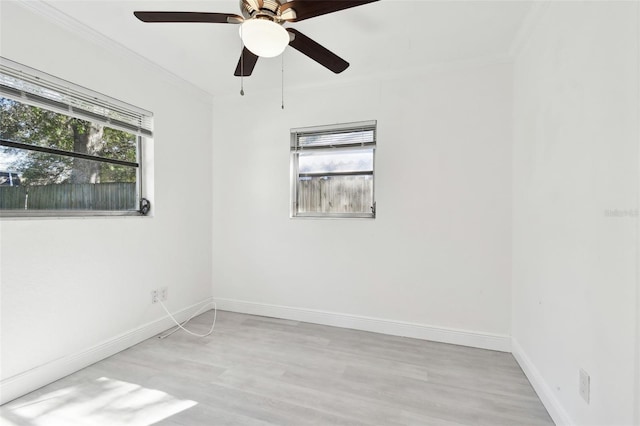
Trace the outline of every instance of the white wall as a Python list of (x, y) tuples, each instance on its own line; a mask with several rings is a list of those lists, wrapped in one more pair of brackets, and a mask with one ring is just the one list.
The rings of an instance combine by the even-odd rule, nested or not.
[(1, 54), (5, 57), (149, 110), (155, 113), (155, 137), (152, 150), (154, 165), (152, 208), (154, 218), (22, 219), (3, 219), (0, 225), (2, 320), (1, 335), (3, 400), (42, 384), (68, 369), (77, 368), (84, 362), (146, 337), (168, 322), (153, 323), (164, 316), (159, 306), (150, 304), (150, 290), (165, 286), (169, 288), (169, 308), (178, 311), (211, 295), (211, 118), (212, 110), (211, 99), (181, 85), (142, 61), (91, 41), (90, 35), (73, 33), (12, 2), (1, 1)]
[[(513, 330), (516, 354), (557, 421), (584, 424), (631, 424), (633, 416), (638, 337), (633, 323), (639, 320), (634, 219), (606, 217), (605, 210), (637, 208), (638, 180), (638, 56), (633, 52), (638, 15), (633, 3), (555, 3), (547, 9), (516, 61), (514, 107), (512, 65), (496, 63), (318, 88), (288, 89), (285, 110), (280, 110), (279, 90), (256, 92), (248, 82), (247, 96), (219, 97), (212, 108), (207, 98), (181, 85), (149, 65), (65, 29), (12, 2), (1, 1), (1, 55), (155, 112), (153, 218), (122, 218), (1, 220), (0, 224), (2, 400), (9, 398), (6, 384), (38, 382), (21, 378), (43, 369), (128, 336), (127, 345), (148, 335), (162, 312), (148, 303), (151, 288), (169, 286), (171, 310), (180, 310), (210, 295), (213, 269), (213, 290), (222, 307), (362, 327), (365, 319), (373, 330), (402, 334), (403, 326), (426, 330), (423, 337), (505, 349)], [(378, 216), (375, 220), (289, 220), (289, 128), (372, 119), (378, 120), (379, 142), (376, 167)], [(592, 374), (592, 402), (587, 406), (577, 395), (578, 367)]]
[[(409, 335), (448, 340), (438, 330), (455, 329), (469, 332), (455, 342), (483, 346), (472, 335), (496, 335), (504, 340), (494, 347), (509, 351), (510, 315), (511, 213), (511, 64), (495, 63), (328, 87), (285, 90), (286, 110), (280, 110), (280, 89), (258, 93), (249, 86), (245, 98), (238, 95), (215, 99), (214, 105), (214, 273), (214, 293), (223, 308), (308, 320), (401, 334), (414, 325)], [(378, 212), (377, 219), (336, 220), (290, 219), (289, 129), (299, 127), (356, 121), (378, 120), (378, 147), (376, 157), (376, 193)]]
[[(515, 64), (515, 89), (513, 327), (514, 351), (557, 422), (585, 425), (631, 425), (634, 421), (634, 381), (639, 373), (635, 348), (637, 308), (636, 257), (636, 216), (608, 217), (607, 210), (634, 210), (638, 208), (638, 105), (639, 101), (638, 2), (552, 2), (543, 12)], [(578, 372), (581, 367), (591, 375), (591, 403), (585, 403), (578, 394)]]

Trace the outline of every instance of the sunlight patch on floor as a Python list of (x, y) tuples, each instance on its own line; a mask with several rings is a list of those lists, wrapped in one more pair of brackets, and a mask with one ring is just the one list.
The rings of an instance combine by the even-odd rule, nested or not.
[(18, 405), (7, 404), (0, 413), (0, 423), (5, 424), (44, 426), (71, 426), (80, 425), (85, 426), (119, 424), (131, 426), (148, 426), (194, 406), (198, 403), (190, 400), (180, 400), (162, 391), (145, 388), (139, 385), (102, 377), (93, 381), (80, 384), (38, 396), (31, 400), (21, 399)]

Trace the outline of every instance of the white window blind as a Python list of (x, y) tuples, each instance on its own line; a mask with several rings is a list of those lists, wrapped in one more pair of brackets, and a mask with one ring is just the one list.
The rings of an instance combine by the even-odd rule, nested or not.
[(322, 126), (310, 128), (291, 129), (292, 136), (291, 145), (292, 150), (301, 150), (319, 148), (343, 148), (352, 147), (375, 146), (376, 142), (376, 121), (351, 123), (332, 126)]
[(15, 62), (0, 56), (0, 95), (29, 104), (56, 111), (71, 116), (103, 124), (113, 128), (133, 133), (142, 136), (151, 137), (153, 130), (153, 117), (152, 113), (75, 84), (66, 81)]

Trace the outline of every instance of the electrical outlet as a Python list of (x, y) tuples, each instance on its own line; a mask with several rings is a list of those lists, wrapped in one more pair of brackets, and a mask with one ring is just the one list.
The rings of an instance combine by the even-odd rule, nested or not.
[(589, 404), (590, 400), (590, 377), (586, 371), (580, 368), (579, 373), (579, 393), (582, 398)]
[(158, 303), (159, 299), (159, 297), (158, 290), (152, 290), (151, 293), (151, 303), (154, 304)]
[(160, 294), (159, 296), (161, 301), (167, 301), (168, 297), (168, 287), (162, 287), (160, 290)]

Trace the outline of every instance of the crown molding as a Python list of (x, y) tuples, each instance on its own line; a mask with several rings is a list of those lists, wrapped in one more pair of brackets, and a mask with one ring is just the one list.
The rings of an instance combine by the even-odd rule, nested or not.
[(513, 58), (507, 54), (494, 54), (496, 55), (481, 56), (468, 59), (443, 62), (433, 63), (417, 66), (409, 67), (405, 67), (401, 69), (370, 73), (363, 76), (362, 75), (350, 74), (342, 79), (338, 80), (334, 83), (303, 84), (298, 86), (292, 86), (291, 89), (302, 89), (313, 86), (318, 87), (348, 85), (358, 84), (364, 82), (370, 82), (391, 81), (399, 79), (412, 79), (417, 80), (425, 76), (434, 74), (454, 72), (483, 68), (496, 65), (513, 63)]
[(57, 9), (45, 0), (17, 0), (16, 3), (33, 12), (43, 17), (50, 22), (67, 30), (81, 38), (112, 52), (138, 62), (163, 76), (168, 82), (176, 87), (189, 93), (201, 101), (207, 104), (211, 104), (213, 99), (213, 94), (197, 86), (120, 43), (108, 37), (80, 21), (73, 18)]
[[(305, 90), (351, 87), (366, 84), (378, 84), (382, 82), (392, 81), (400, 79), (411, 80), (418, 82), (426, 76), (450, 72), (458, 72), (473, 69), (479, 69), (491, 66), (513, 63), (513, 58), (506, 53), (479, 57), (464, 60), (434, 63), (420, 66), (404, 68), (400, 70), (395, 70), (369, 73), (364, 75), (349, 74), (341, 75), (333, 81), (309, 82), (285, 85), (285, 98), (287, 93)], [(281, 88), (264, 86), (245, 91), (249, 94), (265, 94), (280, 93)], [(216, 99), (222, 99), (232, 96), (239, 96), (237, 91), (231, 89), (214, 95)]]
[(548, 8), (552, 0), (542, 0), (531, 3), (531, 6), (512, 43), (509, 50), (509, 55), (513, 58), (518, 57), (528, 44), (531, 37)]

